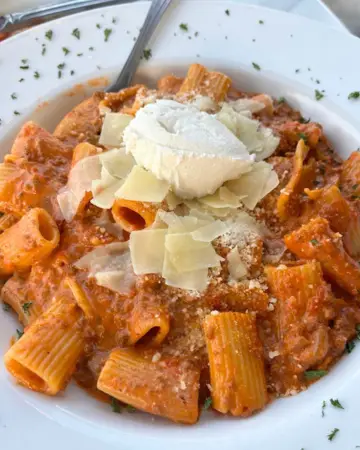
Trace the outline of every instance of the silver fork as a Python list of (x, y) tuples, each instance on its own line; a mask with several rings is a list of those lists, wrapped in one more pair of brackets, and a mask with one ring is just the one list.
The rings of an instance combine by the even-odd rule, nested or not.
[(173, 0), (152, 0), (150, 8), (138, 37), (126, 62), (125, 63), (118, 77), (114, 83), (106, 89), (106, 92), (116, 92), (130, 85), (132, 80), (148, 42), (166, 10)]

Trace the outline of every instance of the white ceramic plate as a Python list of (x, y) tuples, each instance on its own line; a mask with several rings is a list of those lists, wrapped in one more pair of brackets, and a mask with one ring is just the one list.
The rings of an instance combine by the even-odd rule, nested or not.
[[(109, 407), (89, 397), (75, 386), (70, 386), (61, 397), (49, 398), (16, 386), (1, 364), (0, 369), (0, 448), (6, 450), (35, 449), (86, 449), (157, 450), (169, 447), (173, 450), (184, 449), (233, 449), (320, 450), (328, 448), (350, 450), (360, 444), (360, 428), (358, 424), (360, 409), (360, 354), (356, 348), (351, 355), (346, 355), (330, 374), (300, 395), (274, 402), (264, 412), (245, 420), (234, 419), (209, 413), (203, 414), (199, 423), (194, 427), (179, 426), (145, 414), (113, 414)], [(360, 90), (360, 43), (356, 38), (306, 19), (270, 10), (227, 2), (208, 1), (200, 2), (191, 0), (177, 5), (167, 14), (150, 46), (153, 56), (140, 67), (138, 79), (152, 83), (156, 78), (169, 72), (184, 73), (189, 64), (196, 61), (231, 75), (239, 87), (285, 97), (294, 106), (300, 108), (304, 116), (320, 121), (339, 152), (345, 157), (360, 145), (360, 100), (348, 100), (349, 92)], [(51, 130), (62, 115), (92, 90), (94, 84), (86, 81), (102, 76), (112, 76), (122, 65), (147, 12), (148, 3), (141, 3), (104, 9), (62, 19), (21, 34), (0, 45), (0, 138), (2, 155), (8, 151), (12, 140), (23, 122), (31, 117)], [(9, 314), (0, 310), (0, 353), (5, 352), (18, 324)], [(324, 419), (321, 413), (322, 401), (338, 397), (346, 410), (327, 406)], [(314, 89), (325, 90), (322, 101), (315, 100)], [(336, 427), (340, 430), (332, 443), (326, 437)], [(104, 28), (113, 30), (108, 42), (104, 41)], [(188, 24), (189, 32), (184, 32), (179, 27), (180, 22)], [(44, 33), (53, 30), (52, 41), (47, 40)], [(80, 40), (71, 34), (76, 27), (80, 32)], [(261, 65), (261, 71), (254, 70), (252, 62)], [(62, 47), (68, 48), (71, 52), (65, 56)], [(46, 53), (42, 55), (42, 44), (46, 44)], [(33, 77), (36, 70), (41, 78)], [(57, 69), (63, 62), (66, 67)], [(66, 92), (60, 99), (58, 94)]]

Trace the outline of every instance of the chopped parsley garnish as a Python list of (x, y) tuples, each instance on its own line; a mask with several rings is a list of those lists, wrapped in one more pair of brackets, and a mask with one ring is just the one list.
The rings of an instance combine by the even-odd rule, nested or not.
[(264, 21), (263, 20), (259, 20), (259, 24), (264, 24)]
[(281, 96), (280, 98), (279, 96), (278, 103), (285, 103), (286, 100), (285, 97)]
[(231, 10), (227, 9), (226, 8), (225, 13), (227, 16), (230, 16), (230, 11)]
[(104, 31), (104, 41), (107, 42), (108, 42), (109, 38), (112, 33), (112, 29), (110, 28), (106, 28)]
[(354, 184), (352, 187), (353, 190), (356, 190), (358, 188), (359, 184)]
[(65, 63), (62, 63), (58, 65), (57, 68), (61, 70), (64, 69), (65, 65)]
[(34, 78), (36, 79), (40, 78), (40, 75), (38, 71), (35, 71), (34, 74)]
[(299, 138), (303, 140), (304, 140), (305, 143), (307, 143), (307, 139), (308, 139), (307, 135), (305, 133), (299, 132), (301, 133), (298, 133)]
[(115, 24), (117, 23), (117, 17), (113, 17), (112, 19), (112, 23)]
[(23, 65), (19, 67), (21, 68), (19, 69), (24, 70), (28, 70), (29, 69), (29, 65)]
[(118, 400), (112, 397), (111, 400), (111, 407), (113, 412), (117, 413), (121, 413), (122, 411), (121, 405), (120, 404)]
[(72, 35), (76, 38), (80, 40), (80, 30), (77, 28), (76, 28), (72, 31)]
[(94, 47), (90, 46), (92, 47), (89, 47), (89, 51), (94, 51)]
[(188, 30), (188, 24), (183, 23), (182, 22), (179, 26), (180, 29), (187, 32)]
[(16, 100), (17, 98), (17, 94), (16, 93), (12, 93), (11, 95), (11, 99)]
[(309, 123), (311, 119), (310, 118), (306, 119), (305, 118), (301, 116), (299, 120), (300, 123), (305, 124)]
[(24, 78), (20, 78), (19, 80), (20, 84), (22, 82), (26, 80)]
[(211, 397), (207, 397), (204, 402), (203, 409), (204, 410), (208, 410), (212, 404), (212, 399)]
[(324, 94), (317, 89), (315, 91), (315, 97), (317, 101), (320, 101), (324, 96)]
[(20, 115), (20, 111), (19, 113), (16, 109), (13, 113), (15, 115)]
[(45, 38), (49, 40), (50, 41), (51, 41), (53, 36), (53, 32), (52, 30), (48, 30), (45, 34)]
[(98, 29), (101, 29), (101, 24), (97, 23), (96, 26)]
[(354, 91), (350, 93), (349, 92), (348, 99), (358, 99), (360, 96), (360, 91)]
[(58, 77), (59, 79), (62, 78), (62, 72), (60, 69), (58, 72)]
[(194, 34), (195, 37), (198, 37), (199, 33), (197, 30)]
[(144, 49), (143, 53), (143, 57), (145, 60), (149, 60), (152, 56), (152, 50), (150, 49)]
[(253, 62), (252, 61), (252, 65), (256, 70), (260, 71), (261, 69), (261, 68), (257, 63)]
[(322, 416), (323, 418), (325, 416), (325, 412), (324, 411), (327, 405), (325, 400), (324, 402), (323, 400), (322, 407)]
[(305, 371), (304, 374), (306, 380), (312, 380), (320, 378), (326, 375), (327, 375), (328, 371), (324, 370), (307, 370), (309, 371)]
[(126, 405), (126, 407), (125, 408), (128, 413), (132, 413), (136, 412), (136, 408), (135, 408), (131, 405)]
[(83, 55), (83, 53), (79, 53), (78, 52), (77, 57), (82, 57)]
[(355, 328), (356, 328), (357, 335), (357, 339), (360, 340), (360, 324), (357, 324)]
[(299, 73), (300, 71), (300, 69), (296, 69), (295, 72), (295, 73)]
[(318, 84), (320, 84), (320, 80), (318, 79), (317, 79), (314, 81)]
[(75, 73), (75, 71), (73, 70), (72, 71), (71, 69), (70, 74), (72, 77)]
[(353, 351), (355, 347), (355, 343), (352, 341), (348, 341), (345, 346), (347, 353), (349, 353), (349, 354)]
[(329, 441), (332, 441), (336, 435), (339, 431), (339, 429), (338, 428), (334, 428), (328, 436), (327, 436)]
[(29, 314), (29, 310), (32, 305), (32, 302), (27, 302), (22, 305), (22, 310), (23, 308), (24, 313), (28, 315)]
[(28, 61), (28, 59), (23, 59), (21, 60), (22, 64), (26, 64)]
[(7, 312), (11, 310), (9, 309), (11, 309), (9, 305), (5, 303), (4, 302), (2, 306), (3, 310), (3, 311)]
[(64, 53), (65, 56), (69, 54), (70, 52), (70, 50), (66, 47), (62, 47), (62, 49)]
[(344, 408), (338, 399), (330, 399), (330, 403), (335, 407), (340, 409), (344, 409)]
[(41, 54), (44, 56), (46, 52), (47, 48), (46, 50), (46, 44), (42, 44), (43, 47), (42, 50)]
[(17, 337), (17, 339), (19, 339), (23, 336), (24, 332), (18, 329), (16, 329)]
[(319, 241), (317, 239), (314, 239), (310, 240), (310, 243), (314, 246), (315, 246), (319, 245)]

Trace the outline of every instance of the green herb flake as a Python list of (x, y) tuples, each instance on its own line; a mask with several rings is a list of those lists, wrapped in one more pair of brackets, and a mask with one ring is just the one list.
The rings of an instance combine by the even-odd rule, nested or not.
[(72, 31), (72, 35), (79, 40), (80, 40), (80, 30), (77, 28), (76, 28)]
[(150, 49), (144, 49), (143, 53), (143, 57), (145, 60), (149, 60), (152, 56), (152, 50)]
[(326, 416), (325, 415), (325, 411), (324, 411), (327, 405), (325, 399), (322, 404), (322, 417)]
[(359, 184), (354, 184), (352, 187), (353, 190), (356, 190), (358, 188)]
[(332, 405), (333, 406), (340, 409), (344, 409), (344, 408), (338, 399), (330, 399), (330, 402)]
[(198, 37), (199, 33), (197, 30), (194, 34), (195, 37)]
[(36, 79), (40, 78), (40, 75), (38, 71), (35, 71), (34, 74), (34, 78)]
[(98, 29), (101, 29), (102, 25), (101, 27), (101, 24), (97, 23), (96, 26)]
[(355, 328), (357, 333), (357, 339), (360, 340), (360, 324), (357, 324)]
[(230, 11), (231, 10), (227, 9), (226, 8), (225, 13), (227, 16), (230, 16)]
[(184, 31), (188, 32), (188, 24), (183, 23), (182, 22), (179, 26), (180, 29)]
[(295, 72), (295, 73), (299, 73), (300, 71), (300, 69), (296, 69)]
[(299, 122), (303, 124), (307, 124), (309, 123), (311, 119), (310, 118), (306, 119), (305, 118), (301, 116), (299, 120)]
[(65, 56), (69, 54), (70, 52), (70, 50), (66, 47), (62, 47), (62, 49), (64, 53)]
[(9, 305), (5, 303), (3, 303), (2, 306), (3, 311), (7, 312), (11, 310), (9, 309), (11, 309)]
[(21, 60), (22, 64), (26, 64), (28, 61), (28, 59), (23, 59)]
[(19, 69), (24, 70), (28, 70), (29, 69), (29, 65), (23, 65), (19, 67), (21, 68)]
[(329, 441), (332, 441), (336, 435), (340, 430), (338, 428), (334, 428), (330, 433), (328, 436), (327, 435)]
[(62, 72), (60, 69), (58, 72), (58, 79), (62, 78)]
[(280, 98), (279, 96), (278, 103), (285, 103), (286, 101), (285, 97), (281, 96)]
[(18, 98), (16, 93), (12, 93), (11, 95), (11, 99), (16, 100)]
[(355, 347), (355, 343), (352, 341), (348, 341), (345, 346), (347, 353), (349, 354), (353, 351)]
[(301, 132), (299, 133), (298, 134), (299, 138), (303, 140), (304, 140), (305, 144), (307, 143), (308, 138), (306, 134)]
[(317, 89), (315, 91), (315, 97), (317, 101), (320, 101), (324, 96), (324, 94)]
[(90, 46), (92, 47), (89, 47), (89, 51), (94, 51), (95, 50), (94, 47)]
[(121, 413), (122, 411), (122, 409), (120, 404), (118, 400), (112, 397), (111, 398), (111, 407), (113, 412), (116, 413)]
[(263, 20), (259, 20), (258, 23), (262, 25), (264, 24), (264, 21)]
[(49, 40), (50, 41), (52, 40), (53, 36), (53, 31), (51, 30), (49, 30), (45, 32), (45, 38)]
[(204, 410), (208, 410), (212, 404), (212, 399), (211, 397), (207, 397), (204, 402), (203, 409)]
[(109, 38), (112, 33), (112, 29), (110, 28), (106, 28), (104, 31), (104, 41), (107, 42), (108, 42)]
[(358, 99), (360, 96), (360, 91), (354, 91), (350, 93), (349, 93), (348, 97), (349, 101), (351, 99)]
[(24, 332), (22, 330), (16, 329), (17, 337), (17, 339), (19, 339), (23, 336)]
[(314, 246), (315, 246), (319, 245), (319, 241), (317, 239), (314, 239), (310, 240), (310, 243)]
[(47, 50), (46, 45), (47, 44), (42, 44), (43, 48), (42, 46), (42, 53), (41, 51), (42, 56), (44, 56)]
[(22, 308), (25, 314), (29, 315), (30, 314), (29, 310), (32, 305), (32, 302), (25, 302), (27, 303), (22, 304)]
[(252, 63), (253, 68), (259, 71), (261, 70), (261, 68), (257, 63), (253, 62)]
[(126, 405), (126, 407), (125, 408), (128, 413), (132, 413), (136, 412), (136, 408), (135, 408), (131, 405)]
[(304, 374), (306, 380), (312, 380), (316, 379), (321, 378), (326, 375), (327, 375), (328, 371), (324, 370), (307, 370), (309, 371), (305, 371)]
[(72, 71), (71, 69), (70, 74), (72, 77), (75, 73), (75, 71), (73, 70)]
[(23, 78), (21, 78), (18, 80), (20, 83), (25, 81), (25, 79)]
[(112, 23), (115, 24), (116, 24), (118, 19), (116, 18), (118, 17), (113, 17), (112, 19)]
[(83, 55), (83, 53), (79, 53), (78, 52), (77, 57), (82, 57)]
[(16, 110), (12, 113), (17, 116), (20, 115), (20, 112)]
[(65, 63), (61, 63), (60, 64), (59, 63), (57, 67), (60, 71), (61, 70), (65, 68)]

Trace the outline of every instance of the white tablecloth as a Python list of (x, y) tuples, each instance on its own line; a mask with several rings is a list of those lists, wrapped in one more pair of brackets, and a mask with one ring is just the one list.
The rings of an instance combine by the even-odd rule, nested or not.
[[(344, 25), (340, 21), (320, 0), (233, 0), (243, 3), (247, 3), (260, 5), (282, 10), (305, 16), (310, 18), (338, 28), (345, 29)], [(55, 0), (0, 0), (0, 14), (27, 9), (42, 4), (55, 3)]]

